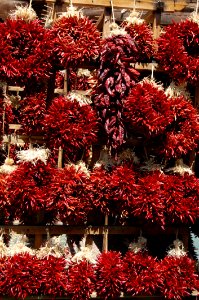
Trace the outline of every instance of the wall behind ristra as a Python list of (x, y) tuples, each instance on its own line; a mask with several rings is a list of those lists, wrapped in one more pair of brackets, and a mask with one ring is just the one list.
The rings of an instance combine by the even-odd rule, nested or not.
[(21, 0), (0, 0), (0, 19), (4, 20), (8, 15), (9, 11), (14, 9), (16, 5), (18, 5), (26, 3), (27, 2), (23, 0), (19, 1)]

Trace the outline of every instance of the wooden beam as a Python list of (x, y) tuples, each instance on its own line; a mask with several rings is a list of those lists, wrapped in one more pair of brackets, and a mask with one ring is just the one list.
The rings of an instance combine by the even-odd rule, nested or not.
[[(179, 1), (173, 0), (165, 0), (164, 3), (164, 11), (170, 11), (168, 12), (176, 11), (180, 11), (184, 9), (187, 5), (187, 1), (185, 0), (177, 0)], [(73, 5), (81, 6), (91, 6), (106, 7), (110, 7), (110, 0), (73, 0)], [(146, 11), (147, 10), (155, 10), (155, 1), (153, 0), (139, 0), (141, 1), (136, 1), (136, 10), (142, 10)], [(134, 7), (134, 1), (124, 0), (114, 0), (114, 8), (122, 8), (133, 9)], [(62, 3), (66, 4), (70, 4), (70, 0), (63, 0)], [(54, 2), (54, 0), (47, 0), (46, 2), (51, 3), (49, 2)], [(36, 3), (36, 1), (40, 2), (43, 0), (35, 0)]]
[(24, 145), (25, 143), (29, 143), (31, 137), (31, 141), (32, 143), (43, 144), (46, 142), (45, 138), (42, 136), (31, 136), (19, 135), (13, 134), (15, 135), (4, 135), (3, 138), (3, 143), (9, 143), (13, 145), (19, 144), (20, 145)]
[(9, 129), (17, 131), (15, 130), (18, 130), (22, 128), (22, 125), (18, 124), (9, 124)]
[(14, 86), (8, 86), (8, 91), (16, 91), (17, 92), (24, 91), (24, 87)]
[(145, 70), (150, 71), (152, 70), (152, 64), (154, 68), (154, 70), (157, 70), (158, 68), (158, 64), (154, 62), (153, 64), (151, 63), (147, 63), (143, 64), (141, 63), (132, 64), (135, 69), (139, 71), (147, 71)]
[(176, 230), (178, 229), (178, 233), (181, 237), (185, 232), (186, 228), (185, 226), (167, 226), (164, 231), (156, 225), (150, 224), (150, 227), (147, 223), (145, 224), (141, 224), (138, 226), (87, 226), (89, 227), (83, 226), (72, 226), (62, 225), (36, 226), (14, 225), (1, 225), (0, 228), (3, 232), (8, 233), (12, 230), (18, 233), (30, 234), (35, 235), (47, 234), (47, 229), (50, 235), (56, 235), (67, 234), (74, 235), (78, 234), (83, 235), (85, 234), (90, 235), (102, 235), (106, 234), (108, 229), (109, 235), (124, 235), (122, 234), (131, 235), (139, 235), (142, 228), (143, 235), (148, 234), (154, 236), (159, 234), (163, 235), (167, 235), (176, 234)]

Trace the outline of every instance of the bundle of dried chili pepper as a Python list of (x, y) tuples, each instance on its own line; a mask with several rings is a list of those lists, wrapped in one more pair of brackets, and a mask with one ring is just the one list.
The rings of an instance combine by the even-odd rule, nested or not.
[(85, 105), (81, 106), (74, 98), (74, 101), (69, 98), (64, 97), (60, 97), (54, 99), (51, 105), (47, 111), (43, 122), (48, 146), (53, 152), (56, 155), (60, 146), (64, 151), (65, 161), (71, 161), (73, 162), (81, 159), (82, 157), (83, 151), (87, 151), (90, 147), (97, 139), (96, 135), (98, 130), (97, 117), (94, 111), (90, 105)]
[(51, 34), (53, 38), (54, 46), (53, 50), (55, 55), (55, 63), (59, 66), (64, 68), (68, 68), (70, 66), (77, 67), (83, 64), (95, 63), (99, 57), (100, 47), (101, 42), (100, 33), (90, 19), (84, 16), (71, 15), (65, 16), (63, 15), (55, 21), (51, 30)]
[(56, 207), (54, 203), (52, 203), (48, 196), (48, 188), (57, 169), (51, 167), (48, 163), (46, 166), (43, 162), (39, 161), (34, 165), (34, 164), (30, 162), (26, 162), (22, 163), (19, 167), (8, 176), (7, 181), (7, 186), (6, 190), (7, 198), (7, 204), (10, 214), (10, 220), (19, 219), (23, 224), (45, 224), (48, 222), (52, 223), (54, 221), (57, 214), (56, 211)]
[(184, 174), (183, 176), (175, 174), (177, 175), (166, 175), (164, 184), (165, 196), (165, 208), (164, 212), (166, 216), (167, 223), (174, 223), (193, 224), (199, 216), (199, 179), (192, 175)]
[(100, 68), (98, 76), (98, 86), (93, 93), (93, 99), (95, 107), (97, 111), (106, 135), (107, 141), (107, 145), (113, 149), (116, 149), (124, 143), (126, 138), (126, 130), (124, 125), (123, 112), (123, 105), (122, 100), (128, 96), (130, 90), (133, 86), (139, 74), (130, 64), (131, 63), (136, 61), (136, 47), (134, 41), (128, 34), (124, 33), (119, 34), (117, 33), (109, 37), (104, 40), (100, 58)]
[(39, 294), (54, 297), (58, 297), (65, 296), (69, 293), (67, 292), (68, 286), (68, 277), (66, 267), (66, 261), (64, 257), (57, 257), (50, 255), (43, 258), (39, 259), (38, 260), (37, 270), (39, 273), (38, 280), (40, 284)]
[(179, 175), (167, 175), (159, 171), (153, 171), (155, 172), (150, 172), (145, 175), (140, 177), (137, 181), (137, 196), (134, 194), (128, 208), (129, 215), (140, 217), (157, 224), (164, 228), (165, 224), (178, 223), (189, 224), (193, 224), (199, 216), (199, 201), (198, 203), (199, 195), (199, 180), (193, 175), (184, 174), (183, 176)]
[(157, 224), (164, 228), (165, 222), (165, 204), (164, 199), (165, 201), (164, 180), (164, 174), (158, 171), (148, 173), (144, 176), (140, 177), (137, 182), (137, 195), (134, 194), (129, 205), (129, 214), (140, 218), (143, 218), (149, 221)]
[(198, 275), (196, 274), (195, 263), (192, 259), (188, 257), (184, 250), (183, 243), (178, 239), (174, 241), (174, 249), (168, 250), (168, 254), (165, 258), (161, 260), (160, 265), (160, 271), (162, 275), (164, 280), (162, 285), (160, 289), (161, 293), (165, 298), (170, 299), (180, 300), (187, 296), (190, 296), (193, 291), (197, 289)]
[(68, 274), (68, 292), (71, 296), (72, 300), (86, 300), (90, 299), (92, 293), (94, 292), (95, 288), (96, 278), (94, 270), (94, 268), (88, 261), (84, 260), (82, 261), (73, 263), (73, 262), (69, 265)]
[(170, 104), (173, 116), (173, 119), (162, 136), (160, 136), (160, 140), (162, 144), (160, 148), (157, 144), (156, 151), (157, 155), (163, 155), (167, 158), (176, 157), (174, 158), (179, 158), (187, 154), (191, 151), (197, 148), (199, 140), (199, 120), (197, 110), (193, 106), (191, 102), (186, 99), (182, 96), (178, 97), (173, 97), (167, 100), (171, 103)]
[(127, 123), (129, 134), (134, 133), (141, 136), (148, 138), (152, 136), (156, 136), (164, 133), (167, 127), (174, 119), (174, 115), (171, 108), (171, 104), (166, 95), (162, 86), (157, 84), (152, 80), (145, 79), (134, 86), (129, 94), (129, 96), (123, 101), (124, 105), (124, 113), (125, 119)]
[(39, 268), (38, 261), (37, 257), (28, 253), (24, 253), (22, 254), (16, 254), (10, 257), (6, 257), (6, 259), (2, 259), (1, 265), (0, 280), (0, 293), (5, 296), (13, 297), (19, 299), (24, 299), (29, 296), (34, 296), (39, 295), (39, 291), (41, 286), (40, 280), (39, 280), (41, 272)]
[(101, 298), (106, 300), (109, 299), (114, 299), (119, 297), (121, 292), (122, 292), (124, 287), (123, 287), (125, 279), (123, 261), (119, 252), (114, 251), (110, 251), (106, 253), (102, 253), (98, 258), (96, 266), (96, 289), (97, 293), (100, 297)]
[(6, 174), (0, 174), (0, 212), (1, 210), (0, 216), (0, 220), (1, 224), (4, 224), (8, 222), (9, 216), (9, 211), (7, 207), (7, 197), (6, 192), (7, 180), (7, 176), (4, 175)]
[(178, 158), (196, 148), (199, 140), (199, 124), (197, 112), (196, 110), (190, 102), (182, 96), (174, 97), (176, 96), (170, 97), (166, 95), (162, 87), (156, 84), (155, 82), (145, 79), (136, 85), (131, 91), (127, 99), (123, 101), (125, 121), (129, 136), (134, 135), (144, 138), (152, 147), (148, 147), (151, 154), (155, 154), (162, 157), (163, 156), (168, 159), (174, 157)]
[(48, 32), (41, 24), (39, 20), (26, 21), (19, 19), (8, 19), (0, 24), (0, 50), (1, 54), (0, 61), (0, 72), (1, 78), (11, 85), (26, 85), (30, 82), (43, 82), (48, 78), (52, 67), (49, 58), (51, 56), (52, 42)]
[(90, 200), (93, 205), (95, 210), (100, 211), (105, 214), (114, 215), (120, 219), (124, 219), (128, 217), (129, 207), (131, 207), (132, 199), (136, 193), (137, 188), (136, 181), (136, 174), (134, 170), (130, 166), (126, 165), (122, 165), (120, 166), (114, 166), (108, 170), (103, 167), (95, 168), (91, 173), (88, 183), (86, 187)]
[(72, 225), (77, 224), (83, 224), (87, 221), (87, 217), (88, 213), (92, 210), (92, 205), (91, 201), (88, 196), (88, 192), (86, 188), (88, 181), (88, 176), (84, 171), (79, 168), (72, 165), (67, 165), (66, 167), (57, 171), (49, 187), (49, 201), (56, 205), (56, 210), (58, 215), (58, 219), (62, 221), (64, 224), (68, 224)]
[(151, 27), (146, 23), (144, 19), (139, 18), (139, 13), (133, 11), (130, 14), (122, 24), (122, 26), (125, 30), (133, 39), (136, 45), (137, 51), (135, 55), (137, 58), (137, 62), (145, 63), (150, 61), (152, 58), (155, 52), (155, 42), (153, 38), (153, 33)]
[(46, 100), (45, 102), (46, 97), (45, 93), (40, 93), (32, 95), (23, 98), (20, 102), (19, 113), (20, 124), (22, 125), (22, 132), (27, 135), (41, 135), (44, 133), (43, 124), (44, 115), (46, 112)]
[[(178, 23), (174, 23), (166, 27), (164, 31), (158, 40), (158, 51), (156, 57), (160, 65), (169, 75), (174, 81), (178, 84), (185, 82), (189, 82), (192, 84), (197, 84), (198, 80), (198, 58), (199, 48), (198, 44), (199, 34), (199, 28), (198, 21), (190, 18), (190, 19), (185, 20)], [(175, 49), (175, 51), (172, 50)]]
[(130, 296), (139, 295), (145, 296), (153, 295), (157, 294), (163, 281), (163, 277), (159, 270), (159, 266), (158, 268), (159, 263), (156, 258), (150, 256), (146, 250), (141, 250), (135, 251), (129, 250), (125, 255), (123, 260), (124, 266), (124, 273), (126, 277), (124, 287), (125, 285), (125, 290)]

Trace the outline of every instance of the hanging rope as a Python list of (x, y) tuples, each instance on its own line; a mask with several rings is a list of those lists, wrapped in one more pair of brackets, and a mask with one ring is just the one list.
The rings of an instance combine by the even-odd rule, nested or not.
[(199, 4), (199, 0), (197, 0), (196, 5), (195, 13), (198, 14)]
[(46, 229), (47, 241), (51, 240), (50, 239), (50, 232), (48, 226)]
[(178, 240), (178, 236), (179, 230), (178, 228), (176, 231), (176, 240)]
[(114, 11), (113, 0), (110, 0), (112, 13), (112, 22), (115, 23), (115, 18)]
[(152, 60), (152, 62), (151, 75), (151, 79), (154, 79), (154, 64)]
[(133, 7), (133, 12), (137, 11), (136, 10), (136, 0), (134, 0)]
[(69, 0), (69, 6), (72, 7), (73, 5), (72, 0)]
[(32, 6), (32, 1), (34, 0), (30, 0), (29, 4), (29, 8), (33, 7)]

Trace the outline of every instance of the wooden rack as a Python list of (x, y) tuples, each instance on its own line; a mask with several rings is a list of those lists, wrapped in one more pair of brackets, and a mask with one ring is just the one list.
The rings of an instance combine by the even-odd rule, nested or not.
[[(157, 9), (157, 4), (159, 5), (163, 5), (165, 13), (166, 11), (169, 12), (179, 11), (183, 10), (186, 6), (187, 5), (187, 1), (183, 0), (177, 0), (179, 1), (171, 0), (162, 1), (146, 0), (142, 0), (136, 1), (135, 6), (134, 8), (134, 2), (135, 1), (123, 0), (113, 0), (114, 8), (119, 8), (134, 9), (147, 11), (150, 10), (152, 11)], [(110, 0), (73, 0), (73, 4), (78, 6), (103, 7), (109, 7), (112, 5), (111, 4)], [(54, 0), (46, 0), (47, 5), (48, 4), (58, 4), (58, 1)], [(70, 4), (70, 0), (64, 0), (61, 2), (68, 5)], [(37, 0), (37, 2), (41, 2), (43, 0)]]
[(151, 225), (145, 224), (130, 226), (111, 226), (107, 225), (101, 226), (81, 226), (59, 225), (34, 226), (16, 225), (0, 225), (0, 231), (6, 234), (8, 234), (11, 230), (16, 232), (35, 236), (35, 248), (40, 248), (42, 241), (42, 235), (46, 235), (50, 234), (50, 236), (55, 235), (67, 234), (68, 235), (83, 235), (89, 236), (101, 235), (104, 237), (103, 248), (106, 252), (108, 249), (108, 235), (131, 235), (135, 237), (139, 236), (140, 232), (142, 232), (143, 236), (154, 236), (160, 234), (166, 237), (169, 235), (176, 236), (176, 232), (183, 241), (185, 247), (188, 251), (188, 236), (189, 230), (187, 226), (175, 226), (167, 226), (164, 230), (156, 225)]
[[(38, 249), (42, 245), (44, 235), (58, 235), (65, 234), (70, 235), (94, 236), (99, 235), (103, 236), (103, 250), (108, 251), (108, 241), (109, 235), (126, 235), (139, 236), (141, 230), (143, 235), (152, 236), (159, 234), (166, 236), (170, 235), (175, 236), (177, 231), (184, 244), (186, 250), (188, 250), (188, 240), (189, 230), (188, 226), (177, 225), (173, 226), (167, 226), (164, 230), (153, 224), (136, 224), (133, 226), (114, 226), (108, 225), (108, 219), (105, 215), (105, 221), (103, 226), (80, 226), (58, 225), (35, 226), (15, 225), (0, 225), (0, 231), (7, 234), (12, 230), (18, 233), (22, 233), (35, 236), (34, 247)], [(158, 37), (160, 30), (161, 11), (157, 9), (157, 1), (151, 0), (142, 0), (136, 1), (136, 5), (134, 8), (134, 1), (126, 0), (113, 0), (115, 8), (135, 9), (138, 10), (149, 11), (147, 18), (152, 17), (153, 21), (153, 28), (154, 36)], [(103, 32), (103, 36), (107, 36), (109, 29), (109, 25), (111, 21), (110, 12), (106, 9), (110, 7), (110, 0), (73, 0), (73, 5), (96, 7), (98, 6), (105, 7), (102, 15), (97, 22), (98, 25), (103, 24), (104, 28)], [(25, 143), (29, 143), (43, 145), (46, 141), (43, 136), (36, 136), (18, 135), (16, 131), (20, 129), (20, 125), (11, 123), (9, 128), (16, 132), (13, 134), (3, 136), (3, 143), (10, 145), (15, 144), (23, 145)], [(163, 3), (165, 13), (166, 12), (182, 11), (187, 5), (187, 1), (183, 0), (167, 0), (165, 1), (158, 1), (159, 2)], [(151, 71), (153, 66), (155, 71), (160, 72), (158, 68), (158, 64), (154, 62), (155, 63), (141, 64), (135, 64), (135, 69), (140, 70)], [(161, 300), (165, 298), (159, 296), (139, 296), (133, 297), (121, 295), (120, 298), (140, 300), (147, 299)], [(67, 86), (66, 82), (67, 78), (67, 73), (66, 73), (64, 89), (54, 89), (54, 93), (61, 94), (67, 94)], [(34, 296), (25, 298), (28, 300), (45, 300), (52, 299), (52, 297), (42, 296)], [(9, 86), (7, 91), (14, 92), (22, 92), (24, 87)], [(58, 167), (62, 167), (62, 149), (59, 149), (58, 162)], [(59, 1), (53, 0), (46, 0), (45, 2), (50, 6), (55, 5), (59, 5)], [(199, 102), (199, 88), (196, 88), (195, 99), (195, 107)], [(68, 0), (62, 0), (62, 3), (67, 5), (71, 2)], [(71, 299), (68, 297), (56, 297), (56, 299)], [(14, 300), (13, 298), (7, 297), (2, 298), (9, 300)], [(183, 299), (193, 299), (193, 297), (186, 297)], [(90, 296), (92, 298), (101, 299), (98, 297)], [(35, 0), (35, 2), (42, 2), (42, 0)]]

